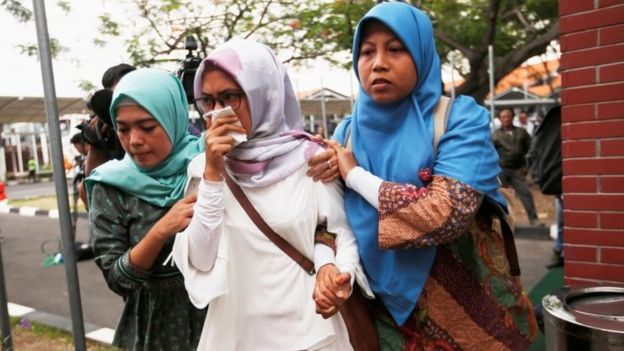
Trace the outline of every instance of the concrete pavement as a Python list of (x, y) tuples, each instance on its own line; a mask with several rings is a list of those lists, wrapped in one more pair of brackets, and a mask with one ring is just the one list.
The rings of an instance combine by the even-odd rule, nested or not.
[[(0, 213), (0, 227), (4, 239), (2, 246), (8, 298), (11, 303), (10, 312), (14, 315), (36, 320), (40, 322), (67, 330), (71, 329), (69, 306), (65, 276), (64, 266), (42, 267), (42, 259), (41, 244), (48, 240), (53, 241), (60, 238), (60, 230), (57, 218), (49, 218), (49, 213), (42, 217), (43, 212), (26, 213), (34, 217), (19, 216), (21, 208), (9, 213)], [(109, 343), (112, 339), (112, 333), (123, 307), (123, 302), (120, 297), (111, 292), (106, 285), (101, 273), (91, 260), (78, 263), (78, 268), (83, 312), (86, 332), (91, 334), (92, 338), (101, 342)], [(542, 230), (523, 227), (517, 233), (516, 242), (525, 290), (530, 291), (545, 275), (548, 270), (544, 267), (550, 260), (553, 243)], [(85, 217), (78, 220), (76, 241), (88, 241), (87, 224)], [(53, 193), (53, 183), (49, 183)]]
[[(70, 311), (65, 267), (61, 265), (44, 267), (42, 263), (45, 256), (41, 249), (49, 252), (57, 250), (60, 237), (60, 229), (58, 219), (39, 216), (28, 217), (15, 214), (0, 214), (0, 229), (2, 229), (2, 249), (6, 287), (10, 314), (17, 317), (22, 317), (67, 330), (71, 330)], [(95, 340), (107, 343), (112, 342), (112, 333), (123, 307), (123, 299), (109, 290), (100, 271), (92, 260), (77, 262), (83, 318), (86, 332), (91, 334)], [(76, 240), (84, 242), (88, 241), (87, 224), (85, 219), (79, 219)]]

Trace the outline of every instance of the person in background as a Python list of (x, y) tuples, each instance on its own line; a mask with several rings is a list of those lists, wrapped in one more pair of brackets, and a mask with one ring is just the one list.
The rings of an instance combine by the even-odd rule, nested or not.
[(564, 264), (564, 219), (563, 198), (563, 194), (555, 195), (555, 202), (557, 231), (557, 235), (553, 249), (553, 253), (551, 261), (545, 266), (548, 268), (562, 267)]
[(75, 149), (78, 153), (79, 154), (77, 155), (82, 157), (88, 153), (89, 146), (85, 141), (83, 137), (82, 133), (76, 133), (70, 138), (70, 142)]
[(115, 89), (110, 109), (112, 125), (126, 153), (122, 160), (111, 160), (96, 168), (85, 181), (89, 204), (89, 222), (90, 236), (96, 263), (102, 271), (109, 288), (124, 299), (125, 306), (116, 328), (113, 344), (125, 350), (194, 350), (198, 343), (206, 310), (195, 308), (188, 298), (181, 272), (174, 266), (164, 263), (172, 250), (174, 235), (187, 226), (193, 214), (195, 195), (183, 197), (187, 179), (186, 170), (191, 159), (204, 150), (204, 141), (188, 134), (188, 102), (180, 81), (171, 73), (156, 69), (140, 69), (127, 74)]
[(506, 201), (498, 191), (498, 157), (492, 143), (488, 112), (469, 97), (459, 96), (453, 102), (445, 132), (440, 139), (436, 153), (433, 146), (434, 112), (441, 99), (440, 61), (436, 51), (431, 21), (422, 11), (406, 3), (386, 2), (375, 6), (361, 19), (356, 30), (352, 49), (354, 69), (361, 86), (352, 114), (339, 125), (330, 144), (338, 157), (340, 175), (345, 181), (345, 207), (358, 244), (362, 264), (377, 298), (371, 307), (376, 317), (382, 350), (525, 350), (537, 335), (537, 326), (530, 302), (512, 266), (513, 258), (507, 254), (509, 235), (504, 236), (501, 223), (506, 224)]
[(527, 156), (527, 161), (532, 179), (539, 187), (542, 193), (546, 195), (553, 195), (555, 198), (555, 202), (557, 226), (557, 236), (553, 250), (553, 257), (547, 268), (559, 267), (564, 265), (564, 255), (563, 251), (564, 247), (563, 199), (562, 180), (563, 174), (562, 169), (561, 146), (561, 106), (554, 106), (547, 113), (542, 122), (537, 129)]
[(78, 153), (74, 158), (72, 165), (75, 170), (73, 183), (74, 189), (74, 195), (77, 200), (79, 186), (83, 179), (85, 175), (84, 170), (84, 165), (85, 157), (88, 152), (89, 148), (89, 144), (84, 141), (83, 134), (80, 132), (76, 133), (71, 137), (70, 142), (74, 148)]
[(29, 180), (34, 183), (37, 182), (37, 175), (36, 173), (37, 167), (35, 159), (32, 157), (30, 157), (27, 162)]
[[(94, 112), (94, 116), (85, 124), (80, 126), (86, 141), (90, 146), (89, 151), (86, 156), (85, 163), (85, 175), (89, 176), (95, 168), (108, 161), (115, 159), (119, 160), (123, 158), (125, 153), (113, 129), (112, 123), (109, 111), (112, 99), (114, 89), (123, 76), (130, 72), (136, 70), (136, 67), (123, 63), (108, 68), (103, 74), (101, 83), (104, 88), (95, 92), (88, 102), (87, 107)], [(87, 195), (83, 183), (79, 188), (79, 195), (84, 205), (88, 209)]]
[(523, 110), (521, 110), (518, 115), (518, 119), (514, 121), (514, 125), (517, 127), (525, 129), (529, 135), (531, 138), (534, 134), (535, 128), (535, 124), (529, 119), (527, 111)]
[(101, 83), (104, 88), (108, 90), (113, 91), (116, 86), (123, 76), (137, 69), (135, 67), (126, 63), (122, 63), (117, 65), (109, 67), (102, 76)]
[(530, 224), (535, 224), (538, 219), (533, 196), (525, 180), (527, 172), (527, 167), (525, 158), (529, 150), (531, 142), (531, 138), (525, 129), (513, 126), (514, 113), (512, 108), (504, 108), (498, 112), (501, 123), (501, 128), (493, 132), (492, 136), (494, 145), (499, 156), (499, 163), (501, 170), (499, 177), (504, 187), (510, 187), (514, 189), (524, 208)]

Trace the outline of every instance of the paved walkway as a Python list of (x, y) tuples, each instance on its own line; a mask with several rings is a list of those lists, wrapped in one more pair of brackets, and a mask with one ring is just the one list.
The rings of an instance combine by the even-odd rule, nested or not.
[[(522, 272), (522, 280), (525, 288), (529, 293), (545, 276), (548, 271), (544, 266), (549, 262), (553, 243), (549, 240), (547, 228), (520, 226), (517, 231), (516, 243)], [(30, 307), (9, 303), (9, 314), (14, 317), (25, 318), (71, 332), (71, 320), (66, 317), (36, 310)], [(0, 213), (6, 213), (25, 216), (44, 216), (58, 219), (58, 210), (43, 210), (27, 207), (10, 207), (5, 201), (0, 203)], [(114, 330), (110, 328), (103, 328), (96, 325), (88, 324), (85, 328), (86, 338), (106, 344), (111, 344)], [(86, 218), (86, 213), (80, 213), (81, 218)]]

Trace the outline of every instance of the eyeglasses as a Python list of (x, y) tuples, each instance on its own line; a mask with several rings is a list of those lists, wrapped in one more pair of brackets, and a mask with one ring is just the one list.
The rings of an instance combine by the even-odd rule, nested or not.
[(240, 106), (243, 95), (244, 97), (244, 92), (240, 90), (227, 90), (218, 94), (217, 96), (205, 95), (195, 99), (194, 101), (197, 106), (200, 110), (200, 112), (205, 113), (212, 111), (215, 107), (217, 102), (223, 107), (229, 106), (235, 110)]

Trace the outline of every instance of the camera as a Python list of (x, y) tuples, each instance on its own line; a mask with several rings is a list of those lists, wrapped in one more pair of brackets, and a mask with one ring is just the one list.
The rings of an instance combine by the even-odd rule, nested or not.
[(185, 58), (181, 63), (181, 68), (177, 71), (177, 75), (183, 86), (189, 104), (194, 104), (194, 91), (193, 87), (195, 74), (202, 60), (192, 52), (198, 49), (197, 42), (193, 36), (186, 36), (185, 47), (188, 52)]
[(88, 108), (93, 111), (97, 119), (93, 118), (76, 127), (82, 132), (84, 140), (93, 147), (105, 152), (108, 159), (119, 159), (123, 158), (124, 152), (112, 126), (112, 122), (109, 111), (109, 107), (112, 101), (113, 94), (110, 90), (102, 89), (95, 92), (87, 104)]

